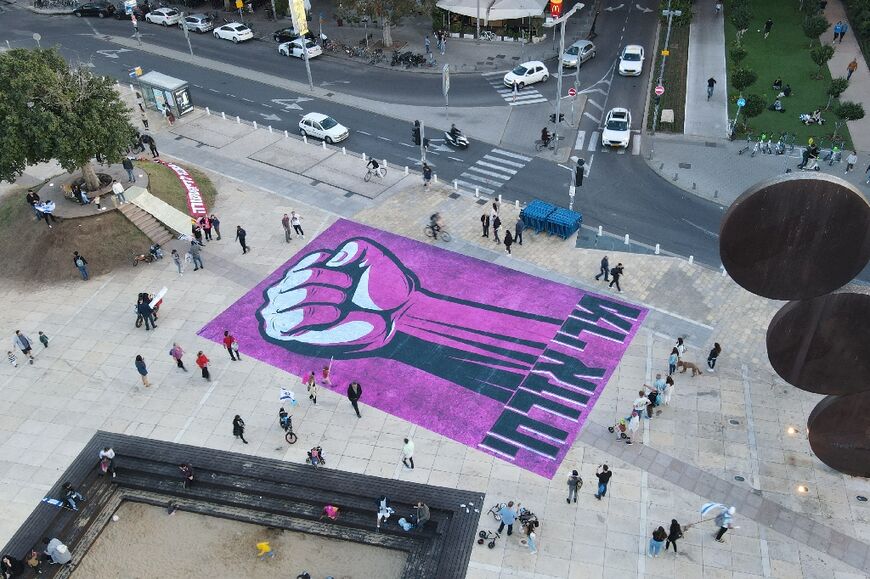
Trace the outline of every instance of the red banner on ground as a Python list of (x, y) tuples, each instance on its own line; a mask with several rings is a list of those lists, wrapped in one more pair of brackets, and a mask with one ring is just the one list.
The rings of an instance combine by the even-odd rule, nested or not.
[(183, 168), (173, 163), (167, 162), (157, 159), (155, 161), (165, 166), (174, 172), (181, 182), (185, 190), (189, 213), (192, 218), (197, 218), (207, 216), (207, 209), (201, 195), (200, 190), (193, 176)]

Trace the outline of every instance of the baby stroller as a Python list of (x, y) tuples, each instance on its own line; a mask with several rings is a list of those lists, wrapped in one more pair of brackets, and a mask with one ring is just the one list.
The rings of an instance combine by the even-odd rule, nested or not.
[(518, 514), (517, 519), (520, 523), (523, 528), (527, 527), (531, 525), (534, 529), (535, 528), (539, 527), (539, 520), (537, 516), (533, 513), (524, 507), (521, 507)]
[(325, 458), (323, 457), (322, 450), (321, 446), (316, 446), (307, 452), (307, 456), (306, 463), (312, 465), (317, 468), (326, 464)]
[[(620, 418), (613, 426), (608, 427), (608, 431), (616, 435), (617, 440), (622, 440), (628, 445), (632, 445), (631, 435), (632, 431), (630, 428), (632, 418), (635, 413), (633, 411), (633, 415), (625, 418)], [(638, 415), (637, 419), (640, 420), (640, 416)]]

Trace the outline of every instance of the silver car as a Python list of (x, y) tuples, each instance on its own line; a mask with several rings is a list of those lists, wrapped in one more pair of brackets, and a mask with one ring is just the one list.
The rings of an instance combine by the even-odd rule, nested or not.
[(562, 65), (568, 67), (576, 67), (583, 64), (588, 60), (595, 57), (596, 53), (596, 47), (590, 40), (580, 40), (573, 43), (562, 55)]
[(211, 17), (205, 14), (193, 14), (188, 16), (187, 16), (179, 22), (180, 26), (185, 27), (190, 31), (201, 33), (204, 33), (210, 31), (214, 28), (214, 23)]

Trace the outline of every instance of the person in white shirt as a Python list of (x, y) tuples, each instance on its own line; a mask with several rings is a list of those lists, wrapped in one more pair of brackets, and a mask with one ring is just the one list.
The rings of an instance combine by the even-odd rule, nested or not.
[(122, 184), (116, 180), (113, 180), (112, 186), (112, 190), (119, 204), (127, 202), (124, 191), (124, 188)]
[(99, 452), (99, 457), (101, 468), (105, 465), (104, 471), (111, 474), (113, 478), (116, 476), (114, 465), (115, 451), (110, 447), (106, 447)]
[(291, 211), (290, 222), (296, 234), (304, 238), (304, 234), (303, 230), (301, 226), (301, 217), (296, 211)]
[(633, 403), (633, 410), (637, 412), (640, 417), (642, 418), (647, 415), (647, 407), (650, 403), (650, 401), (646, 394), (644, 390), (639, 390), (638, 394), (639, 396)]
[(402, 461), (406, 468), (414, 469), (414, 462), (413, 458), (414, 450), (414, 443), (410, 439), (406, 438), (404, 440), (404, 445), (402, 451), (403, 456)]
[(42, 542), (46, 545), (45, 550), (45, 554), (49, 556), (52, 564), (58, 564), (62, 565), (70, 562), (72, 558), (70, 553), (68, 547), (57, 538), (50, 539), (47, 537), (43, 537)]
[(856, 151), (852, 151), (847, 157), (846, 161), (847, 165), (845, 173), (848, 174), (854, 167), (857, 163), (858, 158)]

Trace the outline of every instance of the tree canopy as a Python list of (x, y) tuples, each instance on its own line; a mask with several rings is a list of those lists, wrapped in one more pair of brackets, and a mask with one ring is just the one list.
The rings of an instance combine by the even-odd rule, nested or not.
[(55, 160), (69, 172), (81, 167), (87, 178), (94, 178), (89, 162), (98, 155), (113, 163), (119, 162), (131, 143), (136, 131), (129, 121), (129, 112), (116, 90), (112, 78), (96, 76), (85, 66), (71, 67), (55, 49), (14, 49), (0, 54), (0, 119), (3, 129), (0, 133), (0, 180), (14, 181), (31, 164)]

